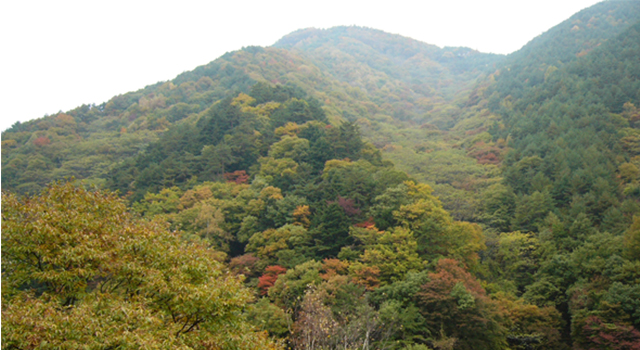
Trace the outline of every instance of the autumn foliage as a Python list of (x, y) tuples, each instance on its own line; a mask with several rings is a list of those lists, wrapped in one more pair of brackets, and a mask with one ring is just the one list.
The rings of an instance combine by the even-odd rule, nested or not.
[(268, 291), (275, 283), (279, 275), (284, 273), (288, 270), (283, 267), (276, 265), (268, 266), (265, 270), (264, 274), (259, 278), (258, 286), (261, 295), (267, 295)]
[(619, 322), (611, 323), (604, 322), (602, 319), (596, 316), (590, 316), (584, 320), (580, 334), (576, 338), (576, 350), (606, 349), (615, 350), (640, 350), (640, 332), (631, 325), (625, 325)]
[(160, 222), (142, 220), (128, 212), (124, 202), (112, 193), (86, 190), (69, 183), (51, 185), (38, 196), (20, 198), (10, 194), (2, 193), (2, 348), (36, 349), (46, 344), (52, 348), (187, 348), (200, 349), (223, 348), (253, 349), (258, 348), (278, 348), (262, 334), (252, 331), (239, 314), (251, 297), (249, 291), (243, 287), (241, 279), (224, 272), (217, 253), (201, 244), (187, 244)]
[(247, 172), (244, 170), (239, 170), (229, 173), (224, 173), (223, 176), (225, 180), (229, 182), (233, 182), (237, 184), (245, 184), (249, 182), (249, 175), (245, 173)]
[(33, 142), (34, 145), (40, 147), (45, 146), (51, 144), (51, 140), (47, 137), (46, 136), (43, 136), (36, 138)]
[[(456, 349), (498, 349), (505, 348), (506, 344), (504, 338), (506, 331), (500, 322), (503, 316), (498, 305), (487, 296), (485, 291), (477, 280), (456, 261), (452, 259), (441, 259), (437, 264), (435, 272), (429, 274), (430, 281), (422, 287), (422, 291), (418, 293), (420, 310), (430, 328), (435, 331), (441, 329), (447, 337), (456, 338)], [(471, 333), (475, 337), (468, 337)]]

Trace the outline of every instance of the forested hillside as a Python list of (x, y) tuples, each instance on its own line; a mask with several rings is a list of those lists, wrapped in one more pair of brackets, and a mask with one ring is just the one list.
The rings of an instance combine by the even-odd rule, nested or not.
[[(282, 38), (272, 47), (247, 47), (172, 79), (92, 105), (18, 124), (2, 133), (2, 186), (3, 288), (3, 348), (33, 348), (45, 341), (59, 345), (51, 324), (63, 318), (68, 326), (67, 339), (88, 344), (201, 348), (289, 347), (296, 349), (640, 349), (640, 59), (640, 1), (606, 1), (581, 11), (508, 56), (484, 54), (465, 48), (442, 48), (368, 28), (301, 29)], [(223, 276), (231, 292), (221, 295), (213, 276)], [(118, 312), (140, 311), (124, 323)], [(47, 326), (38, 322), (38, 312), (49, 315)], [(92, 327), (113, 329), (112, 333), (87, 332)], [(66, 313), (89, 315), (70, 321)], [(49, 184), (73, 176), (73, 183)]]

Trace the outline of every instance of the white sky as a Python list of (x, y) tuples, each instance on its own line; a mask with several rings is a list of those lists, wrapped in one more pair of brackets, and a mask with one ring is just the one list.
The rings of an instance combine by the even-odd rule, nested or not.
[(251, 45), (268, 46), (292, 31), (306, 27), (327, 28), (340, 25), (357, 25), (379, 29), (440, 46), (466, 46), (483, 52), (510, 53), (517, 50), (533, 38), (599, 0), (484, 0), (360, 1), (339, 0), (307, 1), (263, 0), (259, 1), (152, 1), (118, 0), (50, 1), (5, 0), (0, 3), (0, 130), (5, 130), (18, 120), (24, 121), (71, 109), (85, 103), (102, 103), (116, 95), (135, 90), (159, 81), (169, 80), (181, 73), (207, 63), (227, 52)]

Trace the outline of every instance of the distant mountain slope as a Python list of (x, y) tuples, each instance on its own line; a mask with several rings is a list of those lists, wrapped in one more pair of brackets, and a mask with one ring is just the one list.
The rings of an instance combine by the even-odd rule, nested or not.
[[(477, 104), (485, 104), (500, 118), (489, 130), (493, 141), (505, 140), (510, 148), (502, 164), (500, 183), (485, 190), (477, 219), (498, 232), (532, 232), (538, 243), (539, 264), (532, 271), (532, 283), (522, 288), (524, 300), (539, 305), (554, 305), (565, 321), (563, 336), (574, 348), (587, 348), (612, 343), (593, 336), (591, 323), (598, 322), (625, 326), (633, 335), (629, 344), (637, 344), (639, 320), (626, 321), (627, 315), (603, 312), (623, 290), (638, 290), (637, 272), (628, 280), (610, 271), (637, 270), (637, 244), (640, 204), (640, 92), (640, 2), (604, 2), (580, 13), (546, 33), (521, 51), (512, 55), (485, 91), (485, 99), (476, 99)], [(619, 24), (615, 26), (606, 25), (592, 36), (576, 36), (577, 29), (563, 32), (572, 21), (586, 17)], [(608, 331), (600, 330), (599, 336), (622, 339), (627, 335), (603, 335)], [(625, 302), (615, 302), (615, 307), (622, 307)]]
[[(420, 180), (432, 183), (448, 209), (475, 201), (468, 200), (496, 176), (495, 165), (500, 163), (506, 144), (494, 130), (494, 140), (488, 132), (497, 121), (501, 100), (517, 89), (501, 90), (511, 81), (536, 65), (537, 50), (548, 50), (547, 46), (536, 42), (563, 42), (552, 35), (563, 35), (567, 32), (553, 29), (522, 49), (531, 58), (528, 65), (518, 68), (512, 64), (519, 54), (513, 54), (505, 64), (503, 56), (483, 54), (464, 48), (441, 48), (377, 30), (357, 27), (338, 27), (326, 30), (306, 29), (291, 33), (269, 48), (251, 47), (228, 53), (212, 62), (180, 75), (171, 81), (148, 86), (140, 90), (117, 96), (99, 106), (83, 106), (63, 114), (17, 125), (3, 133), (2, 172), (3, 188), (31, 192), (58, 178), (72, 176), (104, 185), (116, 165), (134, 157), (173, 126), (185, 123), (193, 126), (214, 103), (239, 91), (246, 92), (257, 82), (295, 86), (319, 102), (329, 121), (336, 124), (346, 121), (357, 122), (364, 135), (400, 167)], [(596, 23), (619, 23), (603, 27), (608, 34), (596, 34), (601, 38), (608, 38), (630, 21), (638, 6), (624, 2), (608, 2), (585, 11), (579, 18), (604, 18)], [(455, 214), (470, 219), (475, 211), (470, 208)], [(500, 67), (499, 73), (486, 79), (481, 78)], [(581, 38), (569, 30), (575, 41)], [(572, 53), (577, 50), (585, 45), (577, 44)]]
[[(509, 144), (513, 149), (507, 157), (504, 170), (505, 183), (519, 196), (521, 203), (515, 206), (512, 229), (537, 230), (550, 210), (571, 223), (579, 215), (587, 215), (592, 223), (610, 230), (620, 230), (619, 224), (630, 224), (632, 213), (626, 213), (624, 220), (620, 217), (636, 199), (638, 177), (624, 175), (626, 168), (637, 169), (640, 164), (636, 145), (639, 136), (636, 105), (640, 104), (640, 74), (638, 58), (640, 54), (640, 21), (617, 36), (611, 38), (587, 55), (579, 58), (548, 74), (544, 82), (535, 87), (525, 88), (520, 98), (510, 96), (493, 105), (494, 111), (501, 116), (503, 127), (493, 129), (494, 139), (509, 138)], [(535, 221), (526, 213), (531, 213), (531, 197), (544, 196), (540, 204), (546, 208), (538, 212)], [(527, 222), (526, 226), (521, 226), (518, 221)]]
[[(273, 46), (302, 52), (319, 67), (339, 80), (362, 89), (376, 100), (388, 100), (388, 89), (385, 85), (388, 80), (394, 79), (400, 82), (405, 93), (401, 98), (411, 103), (421, 99), (435, 100), (444, 99), (450, 100), (481, 74), (494, 71), (497, 63), (505, 56), (481, 53), (467, 48), (441, 48), (412, 39), (368, 28), (354, 27), (336, 27), (324, 30), (310, 28), (297, 31), (282, 38)], [(426, 110), (418, 108), (416, 112), (418, 119)], [(394, 116), (401, 117), (408, 112), (404, 111)]]
[[(466, 48), (441, 48), (409, 38), (373, 29), (352, 26), (354, 27), (336, 27), (324, 30), (312, 28), (299, 30), (284, 37), (273, 46), (288, 49), (296, 49), (306, 53), (329, 69), (337, 67), (335, 58), (338, 52), (395, 78), (417, 86), (431, 85), (432, 89), (448, 83), (453, 79), (460, 80), (466, 80), (479, 72), (493, 72), (495, 63), (502, 60), (503, 55), (488, 54), (482, 53)], [(337, 70), (333, 74), (347, 80), (348, 76), (340, 75)]]
[[(585, 9), (536, 38), (500, 63), (496, 72), (481, 80), (469, 95), (464, 106), (453, 117), (457, 124), (451, 130), (460, 130), (461, 126), (475, 125), (490, 134), (470, 148), (490, 149), (486, 145), (505, 143), (510, 152), (494, 153), (504, 160), (500, 175), (506, 188), (500, 201), (492, 204), (490, 191), (481, 196), (477, 217), (500, 230), (537, 230), (551, 210), (569, 224), (581, 213), (588, 215), (593, 224), (618, 231), (630, 224), (635, 200), (627, 195), (634, 192), (636, 180), (621, 175), (621, 169), (640, 167), (635, 149), (636, 107), (640, 102), (640, 60), (640, 41), (637, 30), (640, 20), (640, 1), (606, 1)], [(623, 220), (619, 218), (626, 209)]]
[(509, 55), (502, 64), (500, 75), (496, 77), (496, 90), (500, 92), (502, 97), (509, 95), (520, 98), (524, 88), (536, 86), (544, 82), (545, 78), (552, 71), (587, 54), (610, 39), (622, 33), (640, 18), (640, 2), (636, 1), (622, 0), (624, 1), (604, 1), (581, 11), (532, 40), (521, 49)]
[[(455, 50), (443, 50), (409, 39), (369, 29), (337, 28), (336, 32), (347, 31), (354, 36), (349, 40), (342, 34), (339, 40), (354, 42), (358, 49), (342, 45), (334, 50), (327, 43), (322, 46), (323, 50), (336, 53), (336, 59), (330, 62), (296, 49), (250, 47), (226, 54), (210, 63), (180, 75), (171, 81), (148, 86), (143, 89), (117, 96), (100, 106), (82, 106), (68, 112), (16, 125), (3, 133), (2, 172), (3, 188), (26, 192), (33, 192), (55, 179), (71, 176), (103, 185), (115, 164), (136, 155), (173, 125), (195, 122), (205, 110), (218, 101), (239, 91), (247, 92), (257, 82), (295, 86), (319, 101), (329, 120), (333, 122), (379, 119), (386, 124), (398, 120), (413, 120), (423, 122), (430, 119), (430, 111), (443, 102), (441, 87), (446, 85), (455, 88), (469, 86), (481, 70), (465, 70), (464, 65), (454, 64), (456, 60), (467, 61), (454, 55)], [(368, 62), (359, 62), (368, 47), (387, 52), (369, 56)], [(384, 44), (370, 46), (377, 38), (384, 40)], [(433, 82), (424, 84), (423, 77), (431, 77)], [(384, 63), (393, 59), (399, 63)]]

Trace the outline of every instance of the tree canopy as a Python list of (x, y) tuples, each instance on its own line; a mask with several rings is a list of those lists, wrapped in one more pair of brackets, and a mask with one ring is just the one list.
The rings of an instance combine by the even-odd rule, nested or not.
[(251, 299), (251, 294), (242, 286), (242, 279), (225, 272), (220, 255), (197, 242), (184, 242), (163, 223), (143, 220), (130, 213), (123, 202), (111, 193), (84, 189), (71, 183), (51, 184), (39, 195), (20, 198), (11, 194), (2, 194), (2, 240), (3, 244), (2, 275), (2, 338), (3, 348), (57, 348), (61, 347), (132, 348), (277, 348), (264, 334), (253, 330), (242, 318), (242, 310)]

